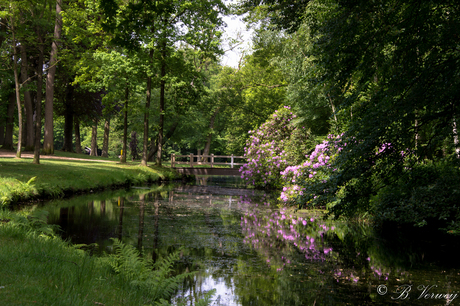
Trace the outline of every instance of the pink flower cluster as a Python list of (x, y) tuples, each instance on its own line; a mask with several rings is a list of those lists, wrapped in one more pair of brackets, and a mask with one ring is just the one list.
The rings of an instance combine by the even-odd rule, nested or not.
[(309, 181), (320, 178), (323, 182), (327, 179), (322, 170), (330, 167), (331, 162), (336, 155), (342, 149), (337, 145), (341, 136), (328, 135), (328, 139), (317, 145), (314, 150), (310, 155), (306, 155), (306, 161), (299, 165), (286, 167), (286, 169), (281, 172), (282, 178), (285, 183), (280, 198), (284, 203), (296, 200), (297, 196), (302, 195), (306, 188), (302, 186)]
[(251, 135), (246, 145), (244, 155), (248, 161), (240, 168), (241, 176), (245, 181), (247, 185), (251, 185), (263, 188), (270, 187), (281, 188), (281, 172), (290, 165), (288, 158), (287, 148), (285, 148), (285, 142), (297, 128), (290, 122), (297, 116), (291, 112), (289, 105), (284, 107), (276, 111), (268, 121), (263, 124), (255, 131), (248, 131)]

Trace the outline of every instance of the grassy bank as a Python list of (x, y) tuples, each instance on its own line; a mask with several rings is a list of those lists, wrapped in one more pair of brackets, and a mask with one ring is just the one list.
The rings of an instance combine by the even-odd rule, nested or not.
[(10, 204), (19, 201), (26, 201), (35, 198), (55, 198), (85, 191), (89, 192), (108, 188), (139, 184), (156, 181), (178, 179), (178, 174), (171, 169), (153, 166), (143, 167), (133, 163), (123, 164), (112, 161), (82, 160), (69, 160), (41, 159), (41, 165), (34, 165), (30, 159), (0, 158), (0, 206)]
[(76, 247), (69, 244), (53, 234), (53, 230), (46, 223), (46, 215), (40, 214), (14, 213), (0, 209), (0, 264), (2, 271), (0, 281), (0, 305), (7, 305), (160, 305), (169, 305), (166, 301), (174, 291), (177, 286), (187, 275), (171, 276), (171, 267), (179, 255), (175, 254), (159, 260), (156, 264), (141, 257), (133, 247), (122, 244), (116, 241), (114, 245), (115, 253), (101, 257), (91, 256)]

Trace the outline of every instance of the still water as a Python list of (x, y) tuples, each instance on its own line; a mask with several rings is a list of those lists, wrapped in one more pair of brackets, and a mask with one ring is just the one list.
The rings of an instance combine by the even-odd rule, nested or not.
[(216, 290), (212, 305), (460, 305), (460, 239), (441, 236), (437, 233), (412, 230), (403, 234), (399, 228), (395, 227), (377, 231), (369, 225), (340, 221), (322, 220), (320, 212), (309, 211), (297, 212), (277, 207), (276, 195), (244, 189), (237, 179), (213, 178), (199, 178), (195, 184), (140, 187), (132, 189), (78, 197), (68, 200), (47, 202), (42, 208), (49, 211), (49, 222), (61, 226), (62, 236), (77, 244), (99, 244), (98, 252), (111, 252), (111, 238), (118, 238), (143, 250), (144, 256), (159, 258), (180, 249), (181, 259), (176, 266), (176, 272), (198, 271), (194, 277), (186, 279), (172, 301), (186, 300), (188, 305), (194, 305), (203, 293), (212, 289)]

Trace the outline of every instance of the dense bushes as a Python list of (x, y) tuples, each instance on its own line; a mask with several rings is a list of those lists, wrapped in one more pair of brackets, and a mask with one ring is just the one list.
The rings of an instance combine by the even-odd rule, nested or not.
[(419, 163), (410, 168), (406, 168), (404, 172), (396, 182), (383, 188), (377, 195), (372, 198), (371, 203), (372, 213), (376, 221), (382, 222), (387, 221), (394, 221), (400, 224), (412, 224), (418, 226), (423, 226), (427, 225), (440, 227), (445, 229), (450, 233), (460, 234), (460, 169), (450, 161), (444, 160), (436, 163), (431, 162)]
[(303, 206), (310, 202), (311, 198), (316, 199), (317, 198), (315, 189), (321, 186), (320, 193), (324, 193), (326, 184), (332, 172), (338, 170), (332, 167), (332, 162), (337, 154), (340, 150), (338, 143), (339, 136), (328, 135), (327, 139), (320, 143), (315, 148), (309, 155), (305, 155), (306, 160), (299, 165), (287, 167), (281, 174), (284, 181), (283, 191), (280, 198), (285, 204), (290, 204), (298, 203)]
[(241, 176), (246, 182), (247, 185), (251, 185), (260, 188), (281, 188), (283, 184), (281, 172), (285, 170), (286, 167), (295, 165), (304, 159), (304, 154), (311, 148), (313, 143), (308, 131), (302, 127), (298, 127), (293, 123), (296, 117), (292, 112), (289, 106), (284, 106), (273, 114), (268, 121), (263, 124), (255, 131), (248, 131), (251, 135), (247, 143), (244, 156), (247, 157), (247, 163), (240, 168)]
[[(349, 164), (343, 151), (351, 152), (349, 147), (364, 143), (353, 138), (343, 139), (343, 135), (329, 135), (313, 149), (314, 140), (305, 129), (296, 127), (294, 122), (296, 115), (291, 112), (290, 107), (286, 106), (274, 113), (272, 117), (255, 131), (250, 131), (251, 135), (244, 152), (249, 161), (240, 170), (247, 184), (260, 188), (282, 189), (280, 200), (285, 205), (295, 205), (301, 208), (312, 207), (326, 207), (334, 216), (364, 216), (378, 223), (391, 222), (421, 226), (427, 225), (444, 229), (451, 233), (460, 233), (460, 178), (459, 161), (455, 156), (435, 161), (419, 161), (412, 150), (398, 148), (392, 143), (375, 143), (369, 153), (361, 158), (365, 162), (360, 164)], [(349, 180), (346, 185), (340, 185), (340, 177), (347, 173), (356, 171), (352, 168), (364, 166), (374, 170), (375, 174), (365, 178)], [(394, 161), (389, 169), (390, 159)], [(367, 194), (371, 196), (365, 197), (361, 196)]]

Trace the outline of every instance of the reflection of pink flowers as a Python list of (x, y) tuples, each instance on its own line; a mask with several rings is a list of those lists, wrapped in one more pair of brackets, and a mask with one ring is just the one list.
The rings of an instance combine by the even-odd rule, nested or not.
[[(257, 210), (246, 213), (243, 219), (248, 223), (241, 223), (245, 237), (243, 242), (251, 245), (256, 249), (269, 247), (271, 248), (275, 245), (279, 245), (280, 241), (296, 247), (299, 251), (305, 253), (306, 260), (323, 261), (331, 253), (332, 248), (325, 246), (320, 242), (315, 245), (315, 237), (306, 236), (301, 234), (301, 231), (313, 230), (314, 235), (319, 235), (320, 226), (306, 227), (298, 227), (294, 225), (301, 222), (306, 226), (307, 220), (301, 218), (297, 218), (291, 215), (289, 219), (286, 216), (286, 212), (283, 210), (268, 215), (258, 216)], [(268, 255), (267, 263), (278, 269), (283, 266), (292, 262), (283, 256), (279, 258)]]

